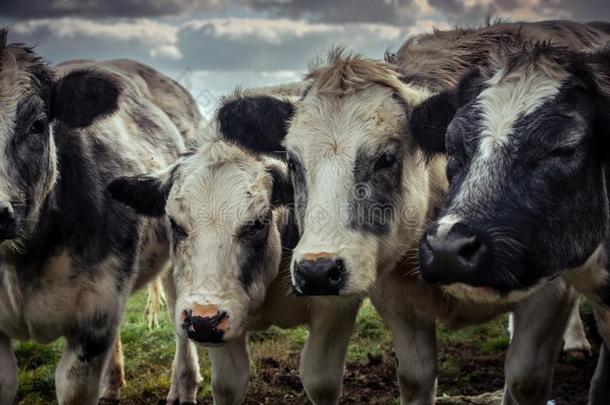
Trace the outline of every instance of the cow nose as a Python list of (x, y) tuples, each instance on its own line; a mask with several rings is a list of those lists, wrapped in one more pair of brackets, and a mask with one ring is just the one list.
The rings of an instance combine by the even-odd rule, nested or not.
[(296, 295), (339, 295), (340, 290), (344, 287), (346, 278), (345, 268), (343, 260), (335, 258), (334, 256), (327, 254), (305, 255), (301, 261), (295, 264), (294, 271), (295, 289)]
[(419, 261), (422, 278), (427, 282), (443, 284), (460, 283), (473, 284), (477, 273), (489, 259), (491, 252), (489, 245), (480, 236), (476, 234), (468, 227), (462, 224), (456, 224), (452, 230), (441, 234), (433, 227), (428, 229), (420, 243), (419, 252)]
[(224, 312), (219, 311), (217, 307), (213, 305), (203, 305), (195, 304), (189, 309), (185, 309), (182, 314), (182, 327), (186, 332), (189, 338), (200, 343), (213, 343), (215, 344), (222, 343), (224, 335), (229, 330), (229, 316)]
[(16, 221), (13, 208), (10, 202), (0, 202), (0, 240), (8, 240), (16, 238)]

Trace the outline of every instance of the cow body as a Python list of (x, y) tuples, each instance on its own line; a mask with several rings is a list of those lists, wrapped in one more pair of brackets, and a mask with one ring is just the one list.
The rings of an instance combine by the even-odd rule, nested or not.
[[(481, 301), (481, 290), (491, 291), (494, 302), (512, 294), (528, 295), (555, 279), (564, 278), (593, 303), (600, 332), (604, 340), (597, 369), (592, 382), (589, 403), (604, 404), (610, 400), (608, 350), (610, 346), (608, 284), (608, 227), (607, 132), (610, 107), (610, 54), (607, 48), (594, 52), (582, 52), (543, 43), (521, 45), (507, 44), (500, 49), (492, 66), (474, 72), (460, 81), (455, 91), (438, 95), (414, 114), (416, 130), (430, 118), (449, 124), (425, 135), (446, 142), (450, 158), (455, 162), (450, 171), (450, 192), (438, 222), (450, 216), (452, 224), (441, 231), (435, 222), (427, 231), (420, 248), (423, 275), (456, 294), (467, 294)], [(453, 249), (446, 250), (448, 239), (454, 244), (472, 235), (480, 251), (465, 262)], [(439, 102), (452, 108), (424, 118)], [(437, 264), (439, 254), (445, 255), (443, 270)], [(513, 94), (509, 101), (498, 102), (502, 94)], [(456, 98), (457, 93), (470, 94), (462, 99)], [(507, 109), (515, 104), (525, 108)], [(485, 117), (495, 117), (492, 123)]]
[[(436, 369), (435, 322), (438, 318), (456, 327), (486, 321), (503, 312), (514, 311), (515, 331), (506, 363), (507, 386), (504, 403), (543, 404), (548, 399), (552, 380), (552, 370), (575, 296), (561, 279), (555, 280), (533, 295), (519, 294), (504, 300), (495, 300), (491, 289), (485, 305), (467, 296), (452, 297), (437, 287), (420, 284), (415, 258), (418, 241), (426, 225), (437, 213), (446, 192), (445, 161), (442, 157), (425, 158), (411, 136), (409, 123), (413, 109), (441, 88), (457, 81), (462, 71), (491, 55), (484, 52), (476, 58), (469, 59), (467, 55), (477, 53), (482, 48), (459, 41), (465, 38), (476, 38), (487, 28), (465, 32), (435, 33), (420, 39), (421, 43), (448, 35), (454, 37), (440, 59), (433, 49), (410, 55), (408, 47), (401, 51), (401, 68), (351, 55), (332, 54), (327, 64), (311, 71), (309, 78), (312, 84), (299, 101), (250, 97), (225, 104), (218, 115), (241, 113), (241, 122), (226, 120), (225, 131), (233, 139), (259, 152), (286, 151), (295, 193), (295, 207), (301, 238), (293, 253), (292, 276), (295, 292), (305, 295), (332, 294), (349, 297), (370, 293), (373, 303), (391, 329), (398, 359), (398, 374), (402, 404), (433, 403)], [(521, 25), (498, 26), (499, 35), (480, 38), (490, 49), (499, 44), (501, 37), (508, 35), (514, 39), (562, 40), (565, 33), (577, 28), (577, 33), (586, 32), (580, 45), (587, 49), (604, 34), (589, 27), (562, 22), (539, 23), (531, 36), (510, 35), (509, 31), (520, 32)], [(465, 65), (460, 69), (448, 69), (455, 75), (452, 81), (441, 75), (427, 85), (430, 76), (403, 71), (411, 60), (433, 73), (437, 67), (451, 65), (456, 60)], [(542, 314), (539, 310), (541, 303), (550, 310)], [(407, 44), (418, 44), (417, 38)], [(405, 74), (407, 82), (399, 80)]]
[(273, 325), (285, 328), (307, 325), (311, 333), (301, 356), (301, 376), (306, 392), (315, 404), (335, 404), (339, 401), (346, 350), (361, 300), (337, 308), (331, 300), (298, 298), (290, 294), (290, 252), (294, 246), (296, 233), (293, 213), (284, 207), (292, 200), (292, 194), (284, 189), (288, 183), (285, 164), (276, 160), (257, 156), (221, 139), (214, 119), (197, 151), (168, 168), (160, 175), (144, 175), (117, 179), (108, 187), (114, 197), (134, 207), (145, 215), (165, 217), (169, 224), (174, 270), (164, 280), (170, 316), (175, 328), (177, 343), (168, 402), (194, 403), (200, 378), (195, 344), (207, 346), (211, 361), (214, 402), (220, 404), (240, 404), (244, 398), (250, 374), (247, 341), (247, 332), (267, 329)]
[[(130, 293), (156, 276), (168, 262), (168, 250), (164, 226), (156, 221), (140, 221), (134, 212), (111, 199), (105, 191), (106, 184), (119, 173), (133, 173), (164, 166), (174, 160), (201, 124), (201, 118), (189, 94), (173, 81), (144, 65), (124, 60), (97, 63), (86, 61), (67, 62), (51, 70), (27, 48), (20, 45), (5, 45), (5, 32), (0, 38), (2, 102), (2, 134), (6, 156), (2, 162), (3, 182), (0, 193), (5, 208), (3, 220), (2, 265), (0, 269), (0, 332), (5, 356), (11, 357), (10, 340), (15, 339), (49, 343), (63, 336), (67, 341), (56, 374), (57, 397), (60, 404), (94, 404), (99, 396), (101, 375), (116, 337), (126, 300)], [(16, 390), (16, 364), (5, 368), (0, 379), (0, 404), (12, 403)]]

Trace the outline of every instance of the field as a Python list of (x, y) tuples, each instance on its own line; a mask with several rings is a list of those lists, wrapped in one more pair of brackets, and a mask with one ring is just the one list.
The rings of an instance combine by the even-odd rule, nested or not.
[[(465, 329), (458, 332), (441, 329), (439, 335), (439, 396), (474, 395), (501, 389), (503, 385), (502, 364), (509, 343), (505, 327), (507, 317), (502, 317), (484, 326)], [(142, 293), (132, 297), (122, 330), (122, 336), (126, 361), (127, 386), (123, 389), (121, 405), (162, 403), (169, 388), (171, 363), (174, 349), (173, 333), (166, 315), (162, 317), (160, 327), (149, 330), (144, 313), (146, 295)], [(344, 383), (343, 404), (397, 404), (398, 390), (394, 374), (394, 356), (391, 347), (389, 333), (368, 302), (361, 311), (350, 349)], [(247, 404), (308, 404), (298, 377), (298, 353), (308, 333), (305, 328), (288, 331), (276, 329), (251, 335), (251, 345), (253, 376), (248, 391)], [(18, 404), (54, 404), (54, 368), (59, 358), (62, 342), (47, 346), (41, 346), (30, 343), (20, 343), (15, 346), (20, 367)], [(586, 404), (587, 387), (595, 366), (594, 358), (578, 360), (562, 357), (556, 369), (553, 398), (558, 405)], [(199, 394), (200, 404), (211, 404), (209, 363), (202, 349), (201, 364), (204, 379)], [(583, 317), (587, 325), (593, 325), (590, 308), (584, 304)], [(590, 331), (593, 341), (597, 347), (596, 331)], [(463, 404), (476, 404), (467, 401)]]

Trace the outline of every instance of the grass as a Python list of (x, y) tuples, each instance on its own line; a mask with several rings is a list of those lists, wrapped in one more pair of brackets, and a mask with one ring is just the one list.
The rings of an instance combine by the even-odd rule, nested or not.
[[(146, 303), (146, 295), (141, 293), (131, 298), (121, 334), (125, 356), (125, 365), (127, 385), (122, 391), (122, 404), (153, 404), (164, 398), (170, 387), (170, 369), (174, 351), (173, 332), (166, 314), (161, 317), (159, 328), (148, 329), (144, 310)], [(20, 369), (18, 403), (32, 405), (55, 403), (54, 382), (54, 369), (60, 358), (63, 342), (59, 341), (51, 345), (43, 346), (27, 342), (16, 343), (16, 352)], [(257, 373), (259, 366), (270, 358), (281, 362), (296, 363), (297, 355), (308, 335), (306, 328), (287, 330), (272, 328), (263, 332), (253, 333), (250, 338), (253, 368), (253, 381), (250, 392), (266, 389), (264, 385), (257, 387), (257, 379), (265, 377)], [(348, 362), (366, 365), (374, 358), (391, 356), (392, 351), (389, 332), (368, 301), (360, 312), (348, 355)], [(460, 345), (481, 342), (481, 350), (485, 353), (495, 353), (503, 351), (508, 345), (505, 316), (499, 319), (485, 325), (450, 332), (441, 327), (439, 333), (439, 348), (446, 344)], [(209, 364), (205, 352), (200, 350), (201, 368), (204, 381), (200, 387), (199, 397), (207, 403), (211, 397)], [(439, 371), (441, 375), (458, 371), (460, 360), (446, 353), (439, 357)], [(464, 382), (469, 380), (465, 375)]]

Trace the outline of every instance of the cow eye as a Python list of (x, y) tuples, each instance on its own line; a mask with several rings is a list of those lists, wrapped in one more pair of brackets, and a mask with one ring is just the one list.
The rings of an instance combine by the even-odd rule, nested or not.
[(294, 172), (296, 169), (296, 164), (293, 158), (288, 157), (287, 160), (288, 168), (290, 172)]
[(37, 134), (41, 134), (45, 132), (47, 127), (47, 119), (45, 118), (40, 118), (35, 120), (32, 124), (30, 128), (30, 133)]
[(267, 226), (267, 220), (263, 218), (259, 218), (254, 221), (248, 226), (248, 231), (251, 232), (258, 232), (264, 230)]
[(172, 218), (169, 219), (173, 236), (175, 241), (178, 242), (184, 240), (188, 235), (188, 234), (182, 226), (178, 225), (176, 221)]
[(377, 171), (387, 169), (394, 167), (394, 166), (398, 160), (397, 154), (389, 152), (385, 152), (380, 156), (379, 157), (375, 163), (375, 170)]
[(567, 146), (565, 147), (559, 147), (553, 150), (549, 153), (549, 156), (553, 158), (568, 158), (572, 157), (575, 153), (577, 148), (573, 147)]
[(260, 236), (264, 232), (265, 232), (269, 223), (269, 216), (262, 216), (251, 222), (245, 226), (242, 230), (241, 235), (245, 237), (252, 236)]
[(455, 157), (451, 155), (448, 156), (448, 157), (446, 169), (447, 174), (447, 178), (451, 181), (451, 180), (456, 174), (460, 172), (462, 168), (462, 164), (460, 160)]

